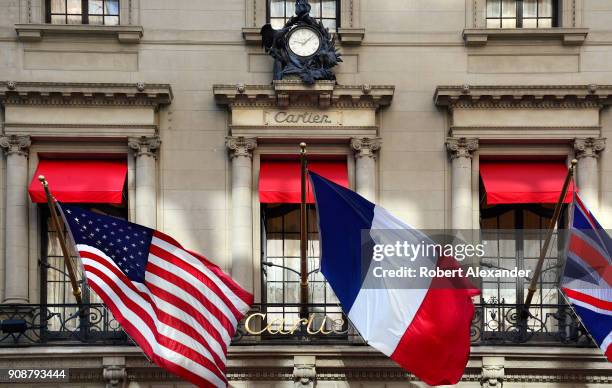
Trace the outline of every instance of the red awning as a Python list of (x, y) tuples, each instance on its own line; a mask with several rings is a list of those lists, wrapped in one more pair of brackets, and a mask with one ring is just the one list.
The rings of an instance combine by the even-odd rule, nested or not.
[(76, 203), (98, 203), (121, 204), (123, 199), (123, 190), (127, 172), (127, 162), (123, 160), (94, 160), (72, 159), (50, 159), (40, 161), (28, 190), (32, 201), (36, 203), (46, 202), (45, 194), (42, 186), (38, 180), (38, 175), (44, 175), (48, 182), (52, 194), (59, 202)]
[[(261, 203), (300, 203), (301, 199), (301, 194), (300, 161), (262, 161), (260, 166), (259, 189), (259, 197)], [(346, 161), (308, 161), (308, 169), (344, 187), (348, 187), (348, 174)], [(314, 203), (314, 199), (309, 181), (307, 181), (307, 203)]]
[[(480, 173), (486, 192), (486, 201), (487, 205), (502, 204), (531, 203), (545, 204), (557, 202), (561, 192), (568, 170), (563, 162), (498, 162), (480, 161)], [(573, 181), (564, 200), (565, 204), (572, 201), (574, 188)]]

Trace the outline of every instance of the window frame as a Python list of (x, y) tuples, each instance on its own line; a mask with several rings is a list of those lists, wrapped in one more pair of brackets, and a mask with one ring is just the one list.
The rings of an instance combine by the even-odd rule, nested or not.
[[(544, 17), (540, 18), (539, 16), (526, 18), (530, 20), (536, 20), (536, 27), (523, 27), (525, 17), (523, 16), (524, 4), (524, 0), (514, 0), (516, 8), (516, 17), (508, 17), (504, 18), (503, 13), (503, 0), (495, 0), (500, 2), (500, 13), (499, 17), (488, 17), (488, 5), (491, 0), (486, 0), (485, 3), (484, 15), (485, 21), (485, 28), (490, 29), (510, 29), (535, 28), (539, 29), (556, 28), (560, 28), (560, 20), (562, 20), (560, 13), (562, 7), (560, 3), (563, 0), (551, 0), (552, 10), (551, 27), (540, 27), (538, 26), (540, 19), (548, 19), (548, 17)], [(516, 19), (516, 23), (515, 27), (503, 27), (503, 19)], [(490, 20), (500, 20), (500, 27), (488, 27), (487, 23)]]
[[(335, 0), (336, 6), (336, 13), (335, 17), (336, 23), (335, 31), (331, 32), (337, 32), (341, 27), (341, 6), (342, 0)], [(272, 16), (271, 15), (271, 4), (272, 0), (266, 0), (266, 23), (271, 23)], [(283, 0), (285, 4), (284, 11), (284, 15), (285, 23), (294, 15), (287, 15), (287, 3), (292, 1), (290, 0)], [(331, 20), (331, 18), (323, 18), (322, 7), (319, 17), (312, 17), (321, 23), (324, 20)], [(321, 0), (320, 4), (322, 5), (322, 0)]]
[[(73, 24), (72, 25), (85, 25), (108, 26), (117, 26), (121, 25), (121, 0), (118, 0), (117, 15), (106, 15), (104, 9), (104, 2), (103, 5), (103, 15), (97, 14), (89, 15), (89, 0), (81, 0), (81, 23)], [(56, 24), (59, 25), (71, 25), (68, 21), (68, 15), (77, 16), (80, 14), (67, 14), (67, 7), (65, 13), (53, 14), (51, 8), (51, 0), (45, 0), (45, 23), (52, 24), (52, 15), (62, 15), (66, 17), (65, 23)], [(91, 16), (102, 17), (103, 24), (89, 24), (89, 18)], [(117, 17), (117, 24), (105, 24), (104, 21), (106, 16), (111, 17)]]

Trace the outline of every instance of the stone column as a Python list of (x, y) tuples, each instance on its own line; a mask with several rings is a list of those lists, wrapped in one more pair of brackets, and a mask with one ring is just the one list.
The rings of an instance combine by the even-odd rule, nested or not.
[(129, 147), (134, 151), (135, 159), (135, 197), (135, 203), (136, 223), (155, 229), (157, 226), (157, 211), (156, 162), (156, 152), (162, 143), (158, 136), (151, 137), (131, 138), (128, 142)]
[(598, 163), (599, 153), (605, 149), (605, 138), (585, 138), (583, 139), (575, 139), (574, 146), (576, 158), (578, 161), (576, 176), (576, 181), (579, 189), (580, 197), (590, 210), (596, 212), (599, 210), (599, 196), (600, 184)]
[(226, 144), (229, 150), (231, 161), (232, 185), (231, 252), (232, 261), (231, 266), (232, 277), (248, 291), (253, 293), (253, 224), (252, 201), (252, 152), (257, 146), (256, 138), (234, 137), (226, 137)]
[(380, 138), (353, 138), (351, 141), (351, 148), (355, 151), (356, 165), (356, 192), (367, 199), (372, 202), (376, 202), (376, 155), (381, 146), (381, 142)]
[(452, 202), (451, 219), (451, 228), (455, 230), (467, 230), (473, 228), (472, 221), (473, 216), (472, 201), (472, 162), (473, 152), (478, 149), (478, 139), (456, 138), (448, 138), (446, 142), (447, 149), (451, 158), (452, 167), (451, 178), (452, 182), (451, 189)]
[(4, 303), (28, 303), (28, 252), (28, 198), (27, 194), (28, 178), (28, 154), (31, 141), (29, 136), (12, 136), (0, 137), (0, 145), (4, 150), (7, 158), (6, 167), (6, 204), (5, 217), (6, 221), (5, 248), (5, 278)]

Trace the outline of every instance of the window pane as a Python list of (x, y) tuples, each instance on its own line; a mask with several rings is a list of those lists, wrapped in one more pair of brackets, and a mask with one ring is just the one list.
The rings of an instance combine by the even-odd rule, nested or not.
[(66, 17), (63, 15), (52, 15), (51, 18), (51, 23), (54, 24), (65, 24), (66, 22)]
[(285, 4), (284, 0), (271, 0), (270, 5), (270, 16), (271, 18), (278, 17), (284, 17), (284, 4)]
[(110, 15), (119, 15), (119, 1), (117, 0), (106, 0), (105, 3), (105, 14)]
[(335, 18), (336, 16), (336, 1), (334, 0), (323, 0), (323, 4), (322, 14), (323, 18)]
[(516, 19), (503, 19), (502, 22), (502, 28), (516, 28)]
[(543, 28), (551, 28), (552, 26), (552, 19), (539, 19), (538, 23), (538, 27)]
[(286, 17), (289, 18), (295, 15), (295, 2), (291, 1), (285, 1), (286, 7)]
[(552, 17), (553, 15), (553, 0), (539, 0), (539, 15), (537, 16), (544, 17)]
[(498, 19), (487, 19), (487, 28), (500, 28), (500, 20)]
[[(88, 10), (90, 15), (95, 14), (95, 15), (99, 15), (103, 14), (103, 0), (89, 0), (89, 5)], [(91, 23), (91, 18), (90, 21)]]
[(81, 0), (68, 0), (67, 3), (67, 9), (69, 14), (81, 14), (82, 12), (81, 4)]
[(68, 19), (68, 24), (81, 24), (82, 22), (82, 16), (78, 15), (79, 16), (70, 16), (69, 14)]
[(271, 22), (271, 26), (275, 29), (282, 29), (285, 23), (284, 19), (276, 18), (275, 19), (271, 19), (270, 24)]
[(91, 16), (90, 14), (89, 19), (89, 24), (96, 25), (102, 25), (103, 23), (103, 16)]
[(502, 3), (502, 16), (505, 17), (516, 17), (516, 0), (503, 0)]
[(324, 19), (323, 22), (324, 27), (327, 28), (332, 31), (335, 31), (336, 27), (336, 20), (334, 19)]
[(501, 13), (501, 0), (488, 0), (487, 3), (487, 17), (499, 17)]
[(309, 1), (312, 7), (311, 10), (310, 15), (315, 18), (319, 18), (321, 15), (321, 2), (318, 0), (314, 1)]
[(537, 17), (538, 13), (538, 0), (523, 0), (523, 16), (526, 17)]
[(51, 3), (51, 13), (65, 13), (66, 10), (65, 5), (65, 0), (52, 0)]
[(538, 23), (537, 24), (537, 19), (533, 18), (534, 19), (524, 19), (523, 22), (523, 28), (536, 28)]
[(105, 16), (104, 19), (104, 24), (109, 25), (118, 25), (119, 23), (119, 17), (117, 16)]

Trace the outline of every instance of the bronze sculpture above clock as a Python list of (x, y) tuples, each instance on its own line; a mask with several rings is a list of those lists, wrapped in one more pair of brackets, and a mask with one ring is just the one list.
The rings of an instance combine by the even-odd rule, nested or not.
[(335, 39), (321, 22), (310, 16), (311, 7), (307, 0), (296, 0), (296, 15), (290, 18), (281, 30), (276, 30), (268, 23), (262, 27), (261, 32), (263, 45), (267, 53), (274, 58), (274, 81), (296, 76), (308, 84), (312, 84), (317, 80), (335, 80), (335, 76), (332, 70), (342, 59), (335, 46)]

